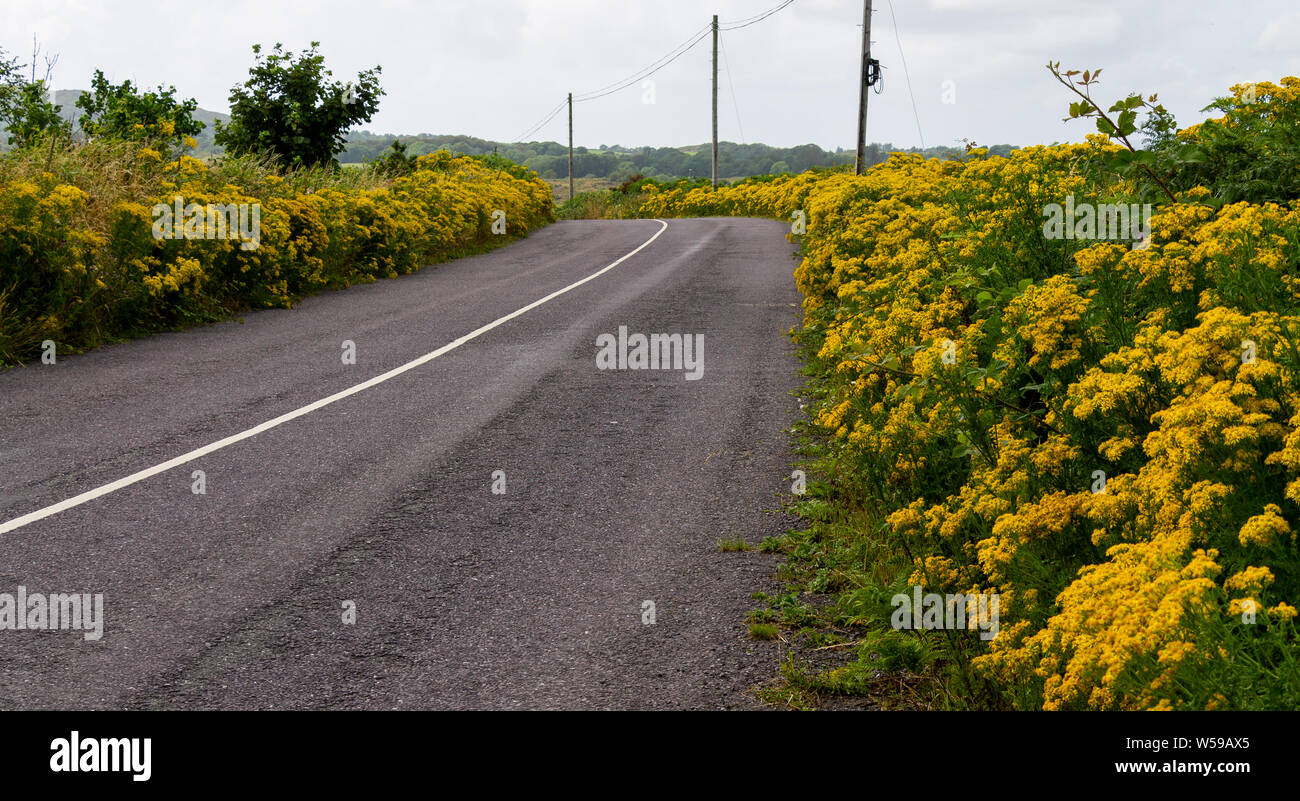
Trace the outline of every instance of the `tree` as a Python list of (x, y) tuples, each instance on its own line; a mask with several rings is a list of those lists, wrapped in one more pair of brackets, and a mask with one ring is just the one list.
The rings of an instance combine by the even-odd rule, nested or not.
[(350, 127), (370, 120), (378, 108), (379, 98), (385, 94), (378, 84), (379, 66), (361, 72), (355, 81), (346, 84), (330, 80), (332, 72), (324, 68), (324, 58), (316, 52), (320, 42), (312, 42), (310, 48), (297, 55), (284, 51), (278, 42), (270, 54), (263, 54), (260, 45), (254, 45), (255, 63), (249, 70), (250, 77), (244, 84), (233, 87), (230, 95), (231, 119), (228, 124), (217, 123), (215, 141), (232, 153), (273, 153), (289, 166), (338, 165), (334, 157), (346, 147), (344, 135)]
[(8, 131), (10, 145), (20, 149), (35, 146), (49, 133), (65, 137), (71, 135), (71, 125), (60, 116), (61, 107), (47, 101), (48, 94), (43, 80), (30, 83), (24, 83), (8, 94), (0, 111), (0, 120)]
[(19, 73), (22, 68), (16, 57), (6, 58), (4, 49), (0, 47), (0, 108), (4, 108), (14, 92), (23, 82)]
[(409, 175), (415, 171), (418, 158), (416, 155), (407, 155), (407, 145), (395, 139), (392, 143), (391, 148), (372, 162), (373, 168), (393, 178)]
[[(32, 65), (32, 78), (30, 82), (22, 78), (21, 71), (23, 67), (17, 60), (5, 57), (4, 48), (0, 48), (0, 122), (9, 132), (9, 144), (17, 148), (30, 147), (41, 139), (47, 130), (60, 134), (68, 135), (70, 127), (59, 114), (60, 108), (50, 103), (45, 90), (49, 76), (49, 69), (45, 74), (45, 81), (35, 81), (36, 68)], [(52, 69), (53, 62), (46, 60)], [(36, 53), (31, 53), (34, 63)]]
[(70, 126), (59, 114), (61, 107), (52, 104), (46, 90), (47, 80), (24, 80), (20, 74), (22, 67), (15, 58), (5, 58), (4, 50), (0, 47), (0, 123), (8, 130), (8, 143), (18, 148), (29, 147), (39, 142), (47, 131), (67, 136), (70, 132)]
[(82, 94), (76, 101), (76, 107), (84, 112), (79, 121), (82, 132), (88, 137), (111, 137), (132, 140), (158, 139), (173, 140), (178, 144), (188, 137), (194, 137), (204, 129), (204, 124), (192, 118), (198, 102), (192, 98), (178, 103), (175, 98), (175, 86), (164, 89), (160, 84), (156, 92), (139, 93), (129, 80), (117, 85), (110, 84), (101, 71), (97, 69), (91, 82), (91, 91)]

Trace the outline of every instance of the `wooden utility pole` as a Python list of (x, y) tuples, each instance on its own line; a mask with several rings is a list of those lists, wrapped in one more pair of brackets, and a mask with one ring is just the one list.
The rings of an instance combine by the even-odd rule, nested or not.
[(574, 194), (573, 165), (573, 102), (571, 91), (568, 95), (569, 146), (568, 152), (569, 201), (573, 200)]
[(719, 33), (718, 17), (715, 13), (712, 18), (712, 33), (713, 45), (712, 70), (712, 188), (716, 189), (718, 185), (718, 55)]
[(858, 117), (858, 130), (855, 172), (859, 175), (863, 174), (865, 167), (866, 145), (866, 126), (869, 90), (868, 83), (868, 73), (870, 66), (870, 28), (872, 9), (871, 0), (864, 0), (864, 6), (862, 52), (860, 75), (860, 99)]

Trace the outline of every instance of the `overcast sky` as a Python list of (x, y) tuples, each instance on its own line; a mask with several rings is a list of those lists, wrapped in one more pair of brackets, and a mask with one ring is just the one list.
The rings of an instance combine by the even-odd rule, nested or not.
[[(334, 75), (344, 81), (362, 69), (382, 64), (385, 95), (375, 118), (363, 127), (376, 132), (464, 134), (508, 142), (524, 132), (571, 92), (588, 93), (635, 73), (684, 43), (717, 13), (724, 24), (765, 12), (780, 0), (348, 0), (225, 0), (213, 3), (146, 2), (135, 0), (0, 0), (0, 46), (28, 61), (33, 33), (59, 60), (53, 79), (58, 89), (85, 88), (97, 67), (115, 82), (128, 79), (143, 85), (171, 84), (205, 108), (227, 112), (229, 88), (247, 78), (252, 43), (283, 43), (296, 51), (317, 39)], [(1077, 68), (1104, 67), (1102, 93), (1108, 99), (1134, 90), (1156, 93), (1184, 126), (1205, 117), (1198, 110), (1235, 83), (1300, 74), (1300, 2), (1284, 0), (892, 0), (876, 0), (872, 26), (873, 54), (885, 67), (884, 93), (870, 97), (868, 139), (898, 146), (952, 144), (965, 137), (983, 144), (1077, 141), (1088, 131), (1085, 122), (1062, 123), (1070, 97), (1043, 68), (1049, 59)], [(720, 136), (723, 140), (853, 148), (856, 135), (857, 82), (862, 4), (859, 0), (799, 0), (760, 23), (722, 34), (725, 56), (719, 91)], [(575, 143), (668, 146), (708, 141), (710, 48), (708, 38), (654, 76), (653, 93), (639, 83), (619, 93), (575, 105)], [(565, 115), (559, 114), (530, 139), (565, 140)], [(916, 111), (909, 96), (905, 57)]]

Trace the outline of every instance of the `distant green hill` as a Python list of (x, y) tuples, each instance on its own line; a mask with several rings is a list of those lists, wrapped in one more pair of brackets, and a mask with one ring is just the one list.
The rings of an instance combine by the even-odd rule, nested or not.
[[(340, 162), (356, 164), (370, 161), (381, 155), (396, 140), (408, 145), (407, 154), (419, 156), (441, 149), (468, 155), (498, 154), (536, 170), (544, 179), (562, 179), (568, 176), (568, 147), (556, 142), (503, 143), (464, 135), (439, 135), (424, 133), (413, 135), (376, 134), (363, 130), (347, 134), (347, 146), (339, 158)], [(708, 143), (674, 147), (631, 147), (601, 145), (597, 148), (574, 147), (574, 177), (620, 182), (638, 174), (666, 181), (683, 177), (704, 177), (711, 174), (711, 147)], [(781, 148), (766, 145), (719, 142), (719, 170), (723, 178), (730, 179), (766, 174), (798, 173), (814, 167), (853, 165), (854, 153), (841, 147), (833, 152), (812, 144)], [(958, 147), (897, 148), (887, 142), (868, 145), (867, 164), (883, 163), (891, 152), (898, 150), (920, 153), (928, 157), (957, 158), (964, 150)], [(215, 121), (228, 122), (229, 115), (200, 108), (193, 117), (204, 124), (194, 154), (201, 157), (223, 152), (214, 142)], [(54, 102), (61, 107), (61, 115), (75, 126), (80, 113), (75, 104), (82, 90), (61, 90), (54, 92)], [(992, 154), (1007, 155), (1015, 146), (999, 144), (990, 148)], [(0, 130), (0, 150), (6, 149), (7, 137)]]
[[(543, 178), (558, 179), (568, 176), (568, 155), (566, 146), (556, 142), (504, 143), (467, 136), (422, 134), (414, 135), (374, 134), (365, 130), (349, 133), (347, 149), (339, 157), (343, 163), (367, 162), (378, 156), (396, 140), (407, 145), (407, 154), (418, 155), (444, 148), (458, 153), (480, 155), (494, 152), (536, 170)], [(703, 177), (711, 174), (711, 145), (705, 144), (670, 148), (603, 146), (596, 148), (574, 147), (574, 176), (621, 181), (638, 174), (665, 180), (683, 177)], [(768, 145), (719, 142), (719, 173), (727, 179), (782, 172), (799, 173), (813, 167), (853, 165), (855, 153), (841, 148), (831, 152), (811, 144), (779, 149)], [(896, 149), (920, 153), (928, 157), (956, 158), (965, 151), (959, 147), (897, 148), (887, 142), (868, 145), (867, 164), (881, 163)], [(1015, 148), (1011, 145), (998, 145), (989, 149), (994, 154), (1005, 155)]]

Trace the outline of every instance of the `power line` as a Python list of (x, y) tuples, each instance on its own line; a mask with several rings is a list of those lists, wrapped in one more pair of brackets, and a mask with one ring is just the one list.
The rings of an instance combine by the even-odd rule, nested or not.
[(719, 36), (719, 44), (722, 54), (730, 92), (733, 102), (733, 107), (735, 112), (742, 145), (745, 143), (745, 139), (738, 106), (734, 89), (734, 84), (732, 80), (732, 72), (730, 68), (725, 49), (725, 44), (721, 36)]
[(924, 137), (922, 131), (918, 113), (916, 103), (910, 82), (910, 75), (908, 71), (907, 64), (901, 43), (901, 36), (900, 36), (893, 5), (891, 0), (889, 0), (889, 6), (897, 43), (905, 74), (905, 78), (910, 96), (919, 137), (921, 141), (921, 147), (925, 148)]
[(668, 65), (703, 41), (711, 32), (712, 27), (711, 23), (695, 33), (686, 43), (685, 43), (647, 67), (620, 81), (608, 85), (604, 88), (575, 97), (575, 102), (584, 102), (600, 98), (627, 88), (647, 78)]
[[(712, 33), (712, 22), (694, 33), (679, 46), (650, 64), (625, 78), (589, 92), (573, 96), (573, 102), (585, 102), (601, 98), (628, 88), (644, 80), (670, 64), (695, 47)], [(792, 4), (795, 0), (785, 0), (778, 5), (750, 18), (727, 23), (720, 23), (719, 30), (735, 30), (760, 22)], [(536, 133), (559, 114), (568, 102), (567, 98), (545, 114), (539, 121), (513, 140), (520, 143)], [(739, 127), (740, 118), (728, 65), (728, 77)], [(740, 134), (743, 141), (743, 127)]]
[(756, 23), (780, 11), (795, 1), (793, 0), (785, 0), (782, 3), (766, 11), (747, 19), (723, 23), (720, 24), (720, 30), (733, 30), (745, 27)]
[(628, 77), (612, 83), (590, 92), (580, 93), (580, 96), (595, 95), (613, 87), (620, 85), (628, 81), (634, 81), (645, 73), (653, 68), (657, 69), (660, 63), (667, 59), (678, 51), (692, 43), (695, 37), (709, 29), (710, 25), (706, 25), (695, 32), (681, 45), (671, 51), (666, 55)]
[[(664, 56), (628, 77), (582, 95), (573, 98), (573, 102), (583, 102), (600, 98), (627, 88), (647, 78), (671, 63), (694, 47), (711, 32), (712, 27), (711, 23), (696, 31), (691, 38)], [(569, 103), (567, 98), (551, 110), (537, 123), (513, 140), (517, 142), (525, 141), (526, 137), (531, 136), (552, 120)]]
[(562, 110), (567, 103), (565, 99), (545, 115), (544, 118), (511, 141), (518, 142), (522, 142), (527, 141), (526, 137), (532, 136), (542, 128)]

